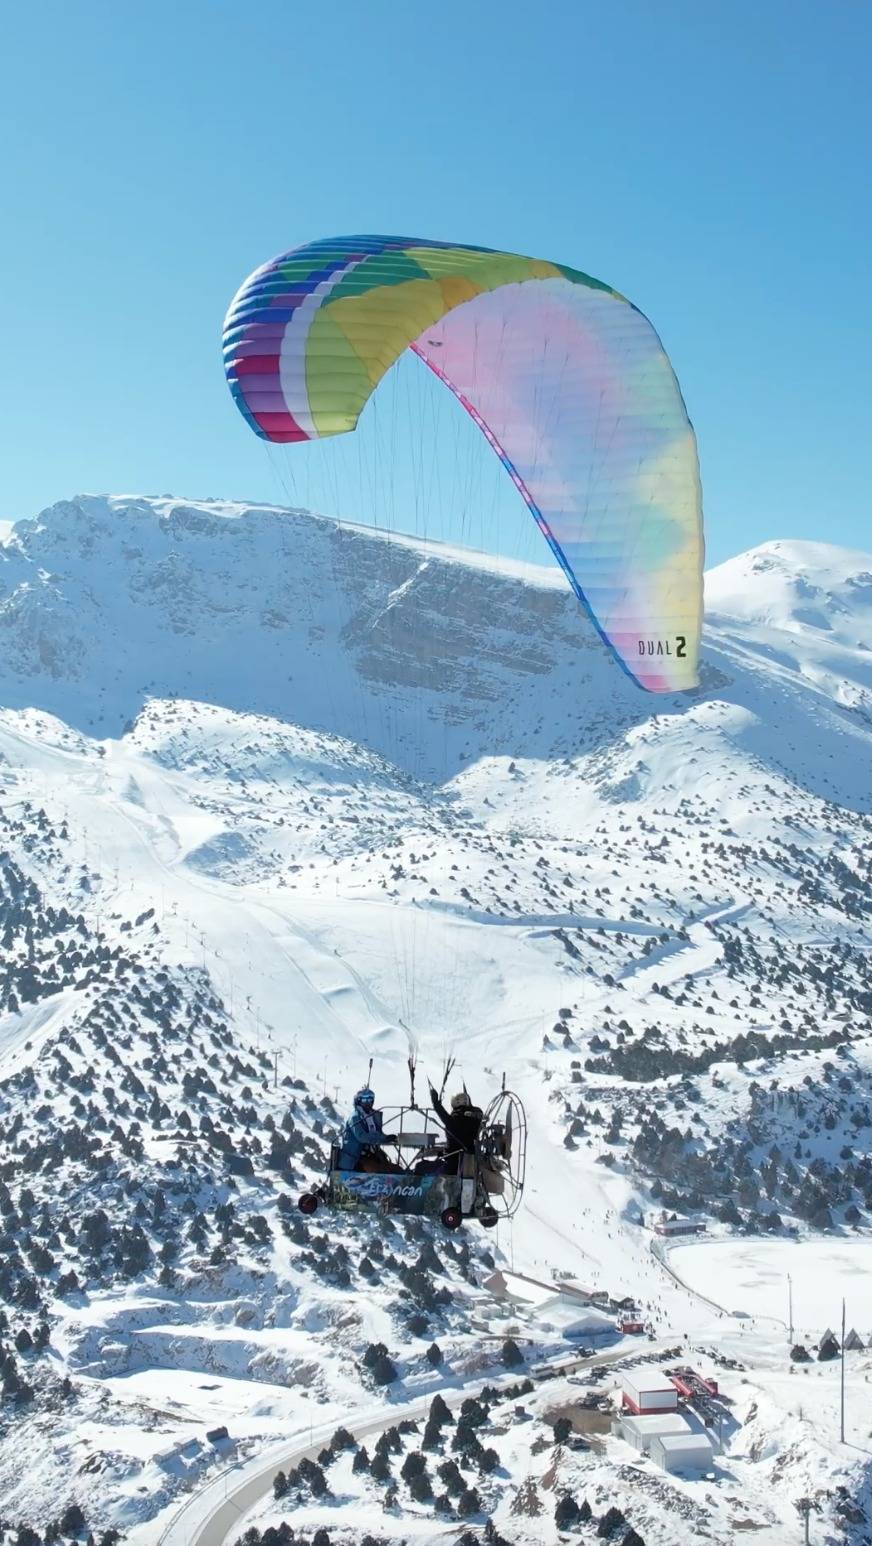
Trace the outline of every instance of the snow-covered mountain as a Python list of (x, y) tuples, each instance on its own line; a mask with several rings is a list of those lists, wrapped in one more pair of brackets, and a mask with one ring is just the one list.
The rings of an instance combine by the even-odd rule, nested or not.
[(810, 629), (824, 634), (851, 649), (868, 653), (872, 647), (872, 578), (868, 554), (815, 542), (772, 541), (715, 567), (706, 577), (706, 605), (709, 616), (739, 619), (797, 633)]
[[(562, 1271), (641, 1305), (656, 1336), (743, 1362), (719, 1483), (641, 1484), (619, 1439), (572, 1459), (560, 1488), (613, 1498), (647, 1545), (672, 1546), (677, 1504), (694, 1529), (726, 1543), (739, 1516), (779, 1546), (796, 1536), (795, 1497), (817, 1497), (833, 1540), (863, 1541), (872, 1491), (863, 1450), (841, 1451), (794, 1393), (763, 1274), (743, 1305), (723, 1301), (706, 1263), (756, 1232), (787, 1255), (812, 1233), (865, 1274), (872, 1264), (872, 996), (869, 841), (872, 794), (872, 557), (816, 544), (769, 543), (710, 572), (701, 689), (673, 699), (644, 696), (606, 655), (558, 574), (274, 507), (84, 495), (17, 524), (0, 547), (0, 928), (0, 1294), (7, 1303), (0, 1412), (0, 1519), (43, 1529), (75, 1502), (95, 1529), (122, 1528), (133, 1546), (156, 1543), (186, 1487), (207, 1477), (231, 1441), (243, 1455), (318, 1418), (348, 1424), (375, 1401), (365, 1350), (385, 1346), (393, 1405), (490, 1369), (509, 1330), (533, 1363), (556, 1346), (552, 1323), (483, 1286), (496, 1261), (542, 1280)], [(513, 1225), (451, 1243), (415, 1222), (300, 1220), (292, 1204), (370, 1061), (380, 1100), (402, 1099), (410, 1050), (438, 1083), (446, 1056), (482, 1102), (507, 1078), (529, 1106), (530, 1166), (525, 1206)], [(509, 1540), (524, 1534), (512, 1499), (554, 1460), (515, 1436), (482, 1494), (484, 1511)], [(664, 1206), (693, 1214), (724, 1240), (659, 1260), (645, 1224)], [(819, 1265), (797, 1293), (795, 1331), (813, 1345), (839, 1310)], [(400, 1501), (388, 1534), (436, 1531), (432, 1504)], [(871, 1363), (859, 1353), (849, 1378), (858, 1398)], [(812, 1376), (820, 1411), (834, 1398), (824, 1374)], [(861, 1290), (851, 1311), (868, 1335), (872, 1322)], [(39, 1459), (21, 1473), (21, 1443)]]

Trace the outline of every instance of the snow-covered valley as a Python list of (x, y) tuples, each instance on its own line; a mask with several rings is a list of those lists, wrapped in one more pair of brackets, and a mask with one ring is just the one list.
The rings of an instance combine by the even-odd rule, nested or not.
[[(253, 1504), (220, 1539), (279, 1540), (282, 1520), (303, 1541), (479, 1539), (557, 1540), (560, 1497), (587, 1498), (593, 1518), (572, 1525), (584, 1543), (614, 1506), (614, 1541), (730, 1543), (741, 1530), (775, 1546), (801, 1539), (797, 1499), (813, 1498), (813, 1542), (872, 1541), (869, 1349), (846, 1354), (848, 1444), (838, 1443), (838, 1367), (814, 1356), (844, 1297), (863, 1343), (872, 1336), (872, 924), (872, 557), (815, 544), (770, 543), (710, 573), (701, 689), (681, 698), (647, 698), (608, 660), (560, 575), (271, 507), (86, 495), (16, 524), (0, 547), (0, 930), (0, 1378), (0, 1538), (53, 1540), (51, 1525), (76, 1505), (97, 1540), (193, 1542), (197, 1503), (273, 1452), (302, 1453), (322, 1430), (390, 1427), (391, 1416), (503, 1380), (508, 1337), (530, 1368), (578, 1351), (540, 1304), (487, 1287), (495, 1268), (548, 1283), (566, 1276), (639, 1309), (653, 1340), (644, 1351), (720, 1370), (730, 1414), (711, 1478), (668, 1477), (609, 1432), (585, 1448), (553, 1444), (552, 1423), (581, 1393), (563, 1377), (526, 1392), (530, 1421), (513, 1420), (516, 1397), (492, 1400), (494, 1463), (470, 1462), (479, 1508), (436, 1507), (392, 1458), (381, 1482), (338, 1445), (323, 1496), (309, 1485)], [(419, 1097), (446, 1062), (484, 1105), (505, 1076), (528, 1108), (529, 1154), (525, 1205), (511, 1223), (449, 1237), (426, 1222), (368, 1214), (301, 1217), (294, 1207), (370, 1065), (379, 1103), (405, 1099), (409, 1055), (418, 1058)], [(658, 1251), (652, 1225), (664, 1209), (705, 1224), (710, 1238)], [(779, 1279), (790, 1273), (811, 1364), (791, 1362)], [(639, 1342), (610, 1330), (595, 1347), (615, 1354), (598, 1385), (605, 1400)], [(430, 1460), (434, 1495), (450, 1449), (445, 1435)], [(381, 1347), (394, 1376), (378, 1384), (369, 1351)]]

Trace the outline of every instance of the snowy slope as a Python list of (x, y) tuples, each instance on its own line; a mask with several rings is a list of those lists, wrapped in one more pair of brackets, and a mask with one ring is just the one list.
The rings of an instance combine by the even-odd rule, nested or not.
[[(243, 1454), (306, 1425), (310, 1386), (329, 1421), (374, 1401), (357, 1368), (368, 1343), (383, 1341), (398, 1367), (397, 1401), (492, 1363), (510, 1326), (534, 1360), (556, 1345), (551, 1329), (482, 1290), (490, 1251), (546, 1280), (556, 1269), (639, 1303), (656, 1334), (741, 1353), (768, 1436), (742, 1451), (741, 1489), (763, 1509), (784, 1406), (785, 1345), (773, 1353), (770, 1306), (736, 1322), (700, 1272), (689, 1290), (652, 1252), (648, 1222), (663, 1205), (692, 1210), (716, 1231), (766, 1231), (770, 1243), (828, 1229), (846, 1244), (872, 1224), (872, 999), (869, 854), (872, 732), (869, 558), (818, 545), (771, 543), (712, 572), (701, 690), (670, 699), (643, 696), (606, 656), (558, 575), (271, 507), (86, 495), (17, 525), (0, 552), (0, 813), (3, 841), (0, 1114), (11, 1326), (35, 1328), (45, 1303), (51, 1344), (32, 1360), (33, 1403), (7, 1404), (0, 1458), (8, 1517), (44, 1527), (71, 1473), (96, 1525), (124, 1527), (141, 1546), (158, 1540), (157, 1514), (220, 1461), (204, 1430), (227, 1418)], [(455, 1260), (404, 1225), (390, 1242), (396, 1265), (360, 1276), (361, 1233), (335, 1220), (315, 1251), (287, 1209), (372, 1057), (380, 1100), (403, 1098), (410, 1050), (438, 1084), (446, 1055), (481, 1101), (507, 1076), (530, 1111), (530, 1174), (523, 1212)], [(61, 1440), (47, 1437), (42, 1417), (65, 1370), (76, 1383), (76, 1411)], [(423, 1254), (426, 1279), (448, 1290), (411, 1332), (408, 1272)], [(182, 1112), (227, 1134), (193, 1162), (176, 1125)], [(40, 1149), (50, 1123), (104, 1132), (96, 1150), (70, 1135), (61, 1154)], [(300, 1152), (269, 1161), (292, 1101)], [(671, 1544), (668, 1502), (646, 1518), (645, 1540)], [(14, 1474), (21, 1425), (41, 1460), (25, 1478)], [(634, 1487), (609, 1449), (595, 1486)], [(103, 1207), (114, 1235), (96, 1255), (86, 1219)], [(449, 1374), (436, 1376), (423, 1357), (434, 1339), (448, 1353)], [(705, 1484), (686, 1484), (690, 1519), (706, 1515)], [(790, 1540), (786, 1513), (766, 1519), (772, 1541)], [(794, 1412), (793, 1451), (817, 1454)], [(727, 1511), (713, 1510), (709, 1533), (725, 1541)], [(850, 1486), (862, 1494), (865, 1460), (853, 1458)], [(861, 1300), (842, 1255), (831, 1268)], [(134, 1084), (118, 1092), (119, 1056)], [(839, 1456), (818, 1460), (834, 1484)]]

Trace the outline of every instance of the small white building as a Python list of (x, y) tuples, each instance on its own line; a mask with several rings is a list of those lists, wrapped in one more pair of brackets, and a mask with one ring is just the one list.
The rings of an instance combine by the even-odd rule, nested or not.
[(623, 1408), (633, 1414), (646, 1414), (676, 1411), (678, 1406), (678, 1392), (675, 1385), (659, 1366), (652, 1364), (645, 1364), (625, 1371), (622, 1376)]
[(571, 1276), (555, 1274), (554, 1285), (559, 1292), (584, 1303), (605, 1302), (608, 1297), (608, 1291), (604, 1289), (595, 1289), (588, 1285), (583, 1284)]
[(706, 1233), (706, 1223), (693, 1220), (677, 1215), (667, 1216), (662, 1213), (653, 1225), (654, 1232), (663, 1237), (671, 1237)]
[(636, 1416), (624, 1413), (616, 1423), (616, 1433), (641, 1454), (649, 1456), (653, 1439), (668, 1435), (689, 1435), (692, 1430), (686, 1418), (678, 1412)]
[(556, 1294), (538, 1303), (533, 1315), (537, 1326), (566, 1338), (595, 1337), (615, 1330), (611, 1317), (591, 1306), (586, 1306), (580, 1301), (573, 1302), (560, 1294)]
[(702, 1433), (689, 1431), (685, 1434), (677, 1433), (666, 1433), (653, 1436), (649, 1448), (650, 1458), (665, 1471), (672, 1473), (698, 1473), (710, 1470), (713, 1462), (713, 1449), (710, 1439)]

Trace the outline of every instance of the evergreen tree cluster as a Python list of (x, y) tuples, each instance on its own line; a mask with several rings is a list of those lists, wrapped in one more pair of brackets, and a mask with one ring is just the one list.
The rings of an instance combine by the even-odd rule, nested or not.
[(54, 1520), (39, 1528), (22, 1521), (14, 1523), (5, 1519), (0, 1514), (0, 1546), (123, 1546), (124, 1536), (117, 1528), (100, 1529), (91, 1527), (81, 1506), (75, 1501), (70, 1501)]

